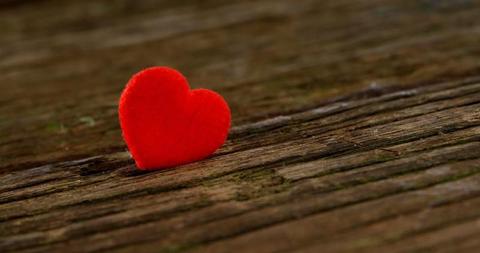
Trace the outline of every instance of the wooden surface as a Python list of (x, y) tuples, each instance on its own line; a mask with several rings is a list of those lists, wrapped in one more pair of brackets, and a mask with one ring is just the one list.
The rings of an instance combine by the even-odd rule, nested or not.
[[(0, 2), (0, 252), (398, 252), (480, 252), (480, 2), (465, 0), (440, 1), (358, 0), (153, 1), (101, 0), (10, 0)], [(210, 88), (224, 95), (232, 108), (233, 126), (228, 141), (212, 158), (167, 170), (147, 173), (136, 170), (121, 138), (117, 117), (117, 100), (128, 78), (138, 70), (151, 65), (167, 65), (179, 69), (188, 77), (192, 87)]]

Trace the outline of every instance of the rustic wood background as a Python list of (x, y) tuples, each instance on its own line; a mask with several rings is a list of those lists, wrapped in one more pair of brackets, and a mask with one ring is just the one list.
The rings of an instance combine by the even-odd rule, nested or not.
[[(0, 5), (0, 252), (357, 252), (480, 252), (480, 1), (458, 0), (251, 0), (232, 1), (141, 0), (1, 0)], [(207, 87), (224, 95), (233, 110), (233, 126), (227, 143), (210, 159), (169, 170), (143, 173), (136, 170), (121, 138), (117, 117), (117, 100), (126, 82), (133, 73), (151, 65), (167, 65), (181, 70), (190, 80), (192, 87)]]

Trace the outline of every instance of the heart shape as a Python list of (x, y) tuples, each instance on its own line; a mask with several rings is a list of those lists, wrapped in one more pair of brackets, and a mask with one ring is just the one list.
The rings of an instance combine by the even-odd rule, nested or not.
[(136, 74), (131, 78), (121, 96), (119, 106), (119, 117), (124, 139), (135, 161), (138, 168), (148, 170), (166, 168), (196, 161), (203, 159), (214, 153), (226, 140), (230, 126), (231, 115), (228, 105), (220, 95), (210, 90), (204, 89), (198, 89), (190, 90), (187, 80), (182, 74), (175, 70), (167, 67), (151, 67)]

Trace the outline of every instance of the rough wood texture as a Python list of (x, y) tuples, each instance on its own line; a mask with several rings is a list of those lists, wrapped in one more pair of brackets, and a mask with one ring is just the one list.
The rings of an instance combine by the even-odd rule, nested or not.
[[(465, 0), (446, 1), (294, 0), (216, 1), (39, 0), (0, 0), (0, 252), (455, 252), (480, 252), (480, 2)], [(118, 95), (131, 74), (149, 65), (170, 65), (186, 73), (193, 87), (211, 88), (225, 95), (232, 108), (234, 125), (226, 145), (210, 159), (168, 170), (145, 173), (136, 171), (121, 139), (116, 112)]]

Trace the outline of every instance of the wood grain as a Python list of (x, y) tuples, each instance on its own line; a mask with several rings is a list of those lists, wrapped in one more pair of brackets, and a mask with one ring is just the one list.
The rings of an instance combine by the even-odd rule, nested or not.
[[(139, 1), (115, 0), (83, 1), (38, 0), (0, 2), (0, 90), (0, 252), (475, 252), (479, 250), (480, 216), (480, 42), (479, 4), (475, 1), (316, 1), (312, 0), (206, 1)], [(117, 119), (117, 99), (131, 73), (149, 65), (169, 65), (186, 73), (193, 88), (206, 87), (222, 93), (232, 107), (233, 126), (226, 144), (211, 157), (202, 161), (161, 171), (143, 172), (137, 170), (122, 141)]]

